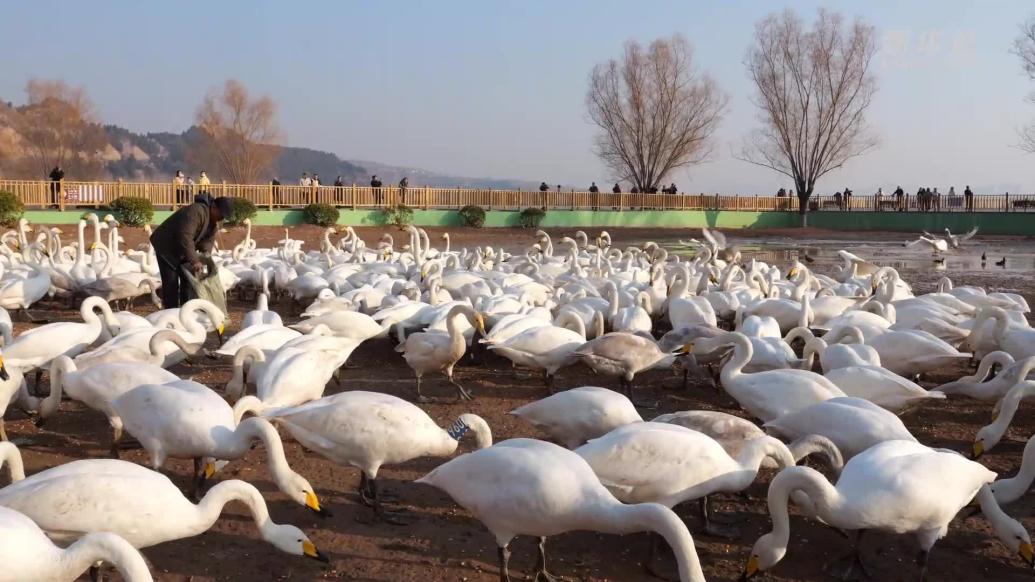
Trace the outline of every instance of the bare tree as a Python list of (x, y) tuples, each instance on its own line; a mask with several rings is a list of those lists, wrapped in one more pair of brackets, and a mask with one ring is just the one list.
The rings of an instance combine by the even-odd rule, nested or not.
[(725, 111), (728, 99), (708, 76), (700, 74), (694, 69), (691, 48), (685, 38), (677, 35), (669, 39), (657, 39), (646, 48), (635, 42), (627, 42), (622, 58), (597, 65), (592, 71), (586, 100), (590, 118), (602, 130), (596, 141), (596, 153), (620, 180), (630, 182), (642, 191), (657, 187), (668, 174), (677, 168), (705, 161), (712, 150), (711, 138)]
[(869, 68), (876, 50), (875, 29), (859, 20), (846, 27), (840, 15), (820, 9), (814, 25), (810, 31), (792, 10), (770, 16), (756, 25), (755, 44), (748, 51), (746, 66), (757, 91), (753, 99), (759, 110), (760, 127), (746, 139), (738, 158), (786, 175), (794, 181), (803, 225), (809, 199), (821, 177), (874, 147), (878, 141), (868, 128), (865, 116), (876, 90), (876, 81)]
[(24, 106), (8, 111), (8, 121), (16, 133), (22, 174), (38, 178), (46, 177), (55, 166), (64, 168), (69, 176), (84, 179), (92, 178), (99, 174), (103, 165), (101, 154), (106, 145), (104, 130), (96, 123), (94, 109), (83, 88), (69, 86), (65, 82), (33, 79), (26, 86), (27, 102)]
[[(1035, 81), (1035, 16), (1020, 26), (1020, 33), (1014, 42), (1013, 51), (1021, 60), (1022, 68), (1031, 80)], [(1035, 153), (1035, 123), (1030, 123), (1018, 130), (1020, 141), (1018, 147), (1030, 153)], [(1035, 103), (1035, 93), (1028, 97), (1029, 101)]]
[(278, 142), (282, 138), (276, 119), (276, 105), (270, 97), (264, 95), (253, 99), (244, 85), (239, 81), (232, 79), (225, 82), (221, 90), (214, 90), (208, 93), (196, 112), (196, 123), (205, 137), (196, 147), (200, 148), (200, 159), (214, 161), (218, 166), (224, 178), (234, 183), (245, 184), (258, 183), (268, 171), (279, 154)]

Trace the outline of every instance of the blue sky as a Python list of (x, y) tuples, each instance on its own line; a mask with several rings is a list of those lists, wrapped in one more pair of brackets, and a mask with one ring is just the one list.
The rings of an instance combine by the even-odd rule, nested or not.
[[(583, 99), (591, 66), (620, 54), (624, 42), (682, 33), (695, 45), (697, 63), (730, 95), (730, 110), (718, 133), (714, 160), (673, 176), (683, 190), (753, 194), (773, 191), (790, 180), (731, 158), (731, 152), (756, 122), (743, 61), (756, 22), (782, 5), (772, 2), (469, 1), (325, 2), (62, 2), (34, 0), (6, 3), (0, 54), (5, 54), (0, 97), (18, 103), (24, 99), (24, 85), (29, 78), (58, 78), (86, 87), (104, 120), (136, 130), (184, 130), (204, 93), (230, 76), (276, 98), (288, 143), (333, 151), (346, 159), (366, 159), (463, 175), (509, 177), (569, 184), (607, 183), (609, 175), (591, 152), (594, 129), (587, 120)], [(922, 183), (945, 190), (970, 184), (978, 191), (1035, 191), (1034, 159), (1014, 148), (1017, 126), (1035, 118), (1035, 107), (1024, 100), (1034, 88), (1009, 50), (1019, 24), (1035, 12), (1035, 3), (1028, 1), (872, 0), (868, 2), (800, 1), (790, 5), (809, 18), (820, 5), (865, 19), (877, 27), (882, 46), (874, 67), (881, 87), (869, 119), (882, 138), (881, 147), (821, 182), (818, 189), (828, 193), (848, 185), (859, 194), (900, 184), (913, 191)]]

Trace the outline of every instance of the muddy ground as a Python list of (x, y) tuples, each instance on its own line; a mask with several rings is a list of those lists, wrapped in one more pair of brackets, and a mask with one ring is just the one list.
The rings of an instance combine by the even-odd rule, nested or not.
[[(331, 560), (330, 565), (285, 555), (260, 540), (245, 508), (231, 505), (209, 533), (143, 550), (157, 581), (363, 580), (372, 581), (460, 580), (488, 582), (498, 580), (495, 543), (484, 528), (438, 489), (411, 483), (444, 460), (424, 459), (382, 469), (379, 480), (417, 520), (410, 526), (370, 523), (368, 509), (357, 502), (358, 470), (333, 464), (288, 439), (286, 452), (293, 469), (308, 478), (333, 517), (322, 519), (286, 499), (271, 483), (261, 448), (228, 465), (216, 479), (239, 478), (255, 484), (268, 500), (273, 520), (299, 525)], [(900, 255), (902, 233), (835, 233), (812, 231), (729, 231), (731, 242), (740, 237), (790, 253), (807, 246), (818, 257), (812, 268), (829, 274), (832, 264), (830, 248), (867, 249), (877, 261), (897, 262), (903, 276), (921, 291), (930, 291), (941, 276), (949, 274), (956, 282), (1022, 291), (1031, 303), (1035, 291), (1029, 270), (973, 266), (983, 245), (998, 245), (1019, 257), (1034, 250), (1032, 240), (1005, 237), (979, 242), (962, 252), (942, 272), (921, 252)], [(546, 394), (539, 377), (512, 369), (508, 361), (480, 353), (476, 361), (465, 358), (457, 370), (457, 379), (476, 394), (474, 402), (428, 404), (423, 407), (443, 427), (466, 411), (486, 418), (497, 440), (522, 436), (543, 436), (506, 412)], [(30, 441), (22, 449), (29, 474), (76, 459), (106, 457), (110, 433), (103, 415), (68, 400), (42, 430), (19, 411), (7, 412), (9, 436)], [(549, 539), (550, 571), (573, 580), (657, 580), (642, 570), (650, 539), (644, 534), (620, 536), (575, 531)], [(1033, 575), (993, 535), (981, 517), (953, 522), (947, 537), (937, 544), (930, 560), (929, 580), (1031, 580)], [(755, 540), (770, 529), (764, 494), (774, 473), (765, 471), (745, 495), (716, 495), (716, 509), (741, 521), (739, 538), (726, 540), (695, 533), (694, 540), (708, 581), (737, 580)], [(990, 404), (959, 397), (906, 414), (905, 423), (924, 444), (967, 451), (977, 430), (991, 419)], [(796, 581), (832, 579), (822, 566), (848, 551), (848, 540), (818, 523), (794, 515), (787, 558), (761, 579)], [(329, 384), (327, 394), (347, 390), (381, 391), (412, 400), (414, 392), (411, 372), (388, 339), (368, 341), (353, 353), (341, 386)], [(686, 409), (716, 409), (741, 415), (730, 398), (699, 382), (683, 392), (670, 372), (656, 371), (636, 377), (636, 392), (661, 402), (657, 410), (641, 410), (643, 417)], [(871, 532), (862, 543), (873, 581), (916, 580), (917, 543), (910, 537)], [(1005, 439), (981, 461), (1006, 476), (1019, 467), (1024, 440), (1035, 431), (1035, 408), (1023, 405)], [(503, 229), (451, 230), (453, 247), (490, 244), (516, 251), (533, 242), (532, 231)], [(230, 377), (229, 362), (205, 360), (177, 366), (172, 371), (221, 390)], [(615, 244), (624, 245), (654, 239), (678, 249), (677, 241), (700, 233), (648, 229), (611, 230)], [(535, 566), (535, 541), (521, 538), (512, 544), (511, 574), (518, 581)], [(579, 367), (562, 371), (555, 382), (558, 387), (597, 385), (618, 389), (616, 383)], [(1035, 495), (1028, 495), (1005, 509), (1035, 532)], [(44, 302), (34, 308), (35, 315), (53, 320), (77, 318), (66, 305)], [(190, 461), (171, 460), (163, 470), (185, 488), (192, 468)], [(319, 228), (291, 228), (292, 237), (307, 240), (306, 248), (318, 248)], [(676, 508), (694, 532), (700, 531), (696, 502)], [(233, 333), (251, 304), (234, 299), (228, 333)], [(253, 233), (262, 247), (283, 237), (283, 229), (261, 228)], [(963, 366), (926, 378), (924, 385), (936, 385), (967, 373)], [(426, 393), (447, 398), (454, 393), (442, 379), (426, 383)], [(124, 228), (122, 233), (130, 248), (142, 241), (142, 232)], [(362, 229), (358, 232), (371, 246), (385, 229)], [(122, 457), (145, 465), (148, 460), (143, 450), (126, 451)], [(225, 248), (239, 241), (243, 232), (236, 228), (222, 236)], [(273, 305), (281, 314), (296, 313), (295, 305)], [(440, 244), (440, 229), (429, 229), (433, 242)]]

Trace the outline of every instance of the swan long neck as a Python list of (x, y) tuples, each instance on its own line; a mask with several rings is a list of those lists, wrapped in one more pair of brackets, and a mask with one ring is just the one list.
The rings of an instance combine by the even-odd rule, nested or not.
[(744, 334), (738, 333), (732, 333), (727, 335), (725, 340), (734, 345), (734, 355), (724, 367), (721, 373), (721, 378), (723, 385), (728, 385), (742, 374), (743, 367), (749, 363), (753, 355), (753, 347), (751, 342)]
[(25, 479), (24, 463), (21, 454), (15, 445), (7, 441), (0, 441), (0, 469), (6, 464), (8, 468), (8, 473), (11, 483), (17, 482)]
[(994, 482), (993, 486), (997, 495), (1009, 500), (1018, 499), (1026, 492), (1035, 479), (1035, 435), (1028, 439), (1023, 451), (1021, 465), (1017, 474), (1012, 477), (1000, 479)]
[(273, 523), (269, 516), (268, 509), (265, 502), (260, 493), (255, 487), (241, 480), (229, 480), (220, 482), (213, 487), (196, 506), (196, 513), (193, 521), (190, 525), (190, 530), (185, 537), (198, 535), (210, 529), (219, 518), (225, 506), (232, 501), (239, 501), (248, 507), (254, 521), (261, 532), (265, 533)]
[(761, 437), (749, 441), (744, 445), (736, 459), (737, 463), (746, 471), (751, 473), (749, 476), (750, 480), (745, 487), (750, 484), (764, 459), (769, 458), (773, 459), (781, 469), (795, 465), (795, 459), (786, 445), (773, 437)]
[(632, 505), (624, 505), (616, 502), (612, 505), (606, 506), (589, 515), (586, 525), (591, 529), (608, 533), (621, 534), (650, 531), (660, 534), (672, 549), (677, 560), (680, 582), (706, 582), (693, 540), (686, 526), (673, 511), (659, 504), (651, 503), (643, 503)]
[(41, 418), (48, 418), (58, 410), (63, 394), (63, 387), (69, 374), (77, 371), (74, 361), (66, 356), (60, 356), (52, 362), (50, 373), (50, 394), (40, 402), (40, 406), (39, 413)]
[(267, 419), (258, 417), (250, 417), (241, 421), (233, 433), (234, 437), (230, 442), (231, 451), (235, 453), (232, 458), (239, 458), (249, 451), (251, 443), (255, 440), (262, 440), (267, 452), (267, 458), (274, 481), (282, 491), (289, 492), (291, 488), (291, 478), (297, 476), (296, 472), (290, 468), (285, 453), (281, 437), (277, 431)]
[(807, 467), (795, 466), (783, 470), (774, 478), (770, 485), (767, 498), (768, 507), (773, 525), (773, 530), (763, 538), (775, 545), (781, 557), (786, 553), (790, 534), (790, 523), (788, 511), (788, 500), (793, 492), (802, 490), (822, 517), (837, 511), (842, 504), (841, 495), (833, 485), (819, 472)]
[(255, 346), (246, 345), (240, 348), (235, 354), (233, 360), (233, 372), (231, 380), (227, 385), (227, 394), (234, 400), (241, 398), (245, 391), (246, 367), (247, 366), (256, 362), (265, 362), (265, 354)]
[(99, 562), (106, 562), (113, 565), (127, 582), (149, 582), (153, 580), (144, 558), (130, 543), (115, 534), (104, 532), (98, 532), (85, 535), (60, 553), (60, 564), (58, 569), (69, 579), (76, 577), (85, 570)]

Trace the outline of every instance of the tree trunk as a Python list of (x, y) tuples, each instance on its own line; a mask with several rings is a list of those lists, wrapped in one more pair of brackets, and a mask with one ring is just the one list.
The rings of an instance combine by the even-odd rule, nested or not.
[(807, 218), (808, 214), (808, 204), (812, 193), (811, 189), (806, 188), (803, 181), (796, 180), (796, 185), (798, 194), (799, 206), (799, 213), (801, 220), (800, 227), (808, 227), (808, 222)]

